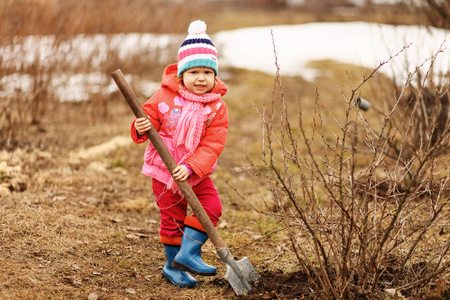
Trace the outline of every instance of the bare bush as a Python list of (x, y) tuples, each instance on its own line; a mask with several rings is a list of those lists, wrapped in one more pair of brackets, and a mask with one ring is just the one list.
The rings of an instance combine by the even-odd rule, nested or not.
[(1, 41), (0, 46), (2, 49), (3, 58), (0, 62), (0, 98), (3, 103), (0, 116), (0, 130), (2, 133), (0, 137), (1, 144), (8, 147), (14, 144), (25, 132), (28, 126), (33, 125), (41, 126), (41, 122), (48, 111), (54, 108), (54, 98), (49, 91), (51, 81), (57, 65), (57, 62), (53, 59), (51, 55), (41, 51), (41, 47), (36, 46), (42, 42), (40, 38), (36, 37), (32, 39), (26, 40), (21, 37), (15, 37), (11, 39), (5, 37)]
[[(277, 72), (272, 105), (260, 113), (263, 124), (263, 159), (266, 169), (265, 177), (269, 183), (272, 196), (271, 201), (262, 199), (268, 210), (260, 212), (274, 215), (284, 224), (300, 266), (314, 284), (314, 296), (321, 299), (384, 298), (387, 291), (398, 296), (413, 296), (433, 280), (445, 276), (450, 268), (450, 247), (448, 222), (450, 218), (449, 157), (448, 86), (435, 87), (430, 77), (423, 79), (414, 98), (408, 97), (406, 91), (415, 75), (411, 74), (392, 102), (384, 105), (378, 100), (381, 121), (367, 120), (363, 112), (354, 106), (360, 88), (369, 81), (382, 66), (397, 56), (395, 55), (382, 63), (348, 96), (341, 94), (345, 115), (342, 119), (335, 117), (332, 112), (322, 105), (318, 92), (313, 115), (305, 117), (299, 108), (297, 126), (292, 123), (292, 105), (285, 99), (280, 78)], [(304, 121), (312, 122), (310, 127)]]
[[(173, 42), (153, 33), (178, 32), (188, 24), (190, 13), (189, 7), (178, 3), (166, 3), (162, 1), (135, 1), (131, 4), (127, 1), (104, 1), (100, 3), (89, 1), (46, 1), (22, 0), (1, 2), (0, 7), (0, 53), (0, 145), (9, 148), (26, 142), (26, 133), (31, 126), (43, 131), (49, 123), (56, 121), (58, 115), (66, 115), (62, 101), (82, 101), (86, 103), (86, 121), (92, 123), (108, 116), (108, 108), (111, 80), (109, 74), (119, 67), (129, 74), (135, 76), (151, 73), (151, 69), (167, 64), (169, 59), (175, 57), (176, 48), (171, 45), (179, 42), (175, 35)], [(178, 11), (179, 22), (163, 22), (169, 13), (173, 14)], [(121, 33), (130, 31), (151, 33)]]

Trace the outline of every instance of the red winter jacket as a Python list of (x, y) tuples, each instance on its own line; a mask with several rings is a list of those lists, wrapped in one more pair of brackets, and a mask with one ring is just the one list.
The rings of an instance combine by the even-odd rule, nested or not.
[[(187, 151), (184, 147), (180, 146), (175, 149), (172, 144), (172, 139), (183, 107), (178, 98), (181, 97), (178, 91), (182, 83), (178, 80), (177, 73), (177, 64), (172, 64), (165, 68), (162, 81), (161, 86), (143, 106), (144, 110), (150, 118), (152, 124), (159, 133), (164, 143), (178, 164), (180, 160)], [(229, 122), (227, 106), (223, 100), (219, 99), (205, 105), (210, 108), (206, 108), (207, 114), (200, 142), (192, 156), (187, 158), (186, 162), (195, 174), (187, 180), (192, 186), (197, 184), (203, 177), (212, 173), (215, 169), (218, 157), (221, 153), (226, 142)], [(154, 178), (166, 184), (173, 190), (177, 190), (177, 187), (162, 160), (151, 143), (147, 147), (144, 157), (144, 165), (142, 171), (144, 175)], [(138, 135), (133, 121), (131, 125), (131, 136), (134, 142), (139, 143), (145, 142), (148, 138), (146, 135), (142, 136)], [(222, 96), (226, 94), (227, 88), (221, 80), (216, 77), (216, 84), (212, 92), (221, 94)]]

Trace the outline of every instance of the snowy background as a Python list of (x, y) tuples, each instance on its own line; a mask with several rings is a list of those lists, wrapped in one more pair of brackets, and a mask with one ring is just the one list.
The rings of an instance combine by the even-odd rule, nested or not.
[[(311, 69), (307, 64), (312, 61), (328, 59), (364, 67), (375, 68), (392, 56), (396, 57), (379, 70), (401, 82), (407, 77), (406, 68), (410, 72), (414, 72), (415, 68), (422, 65), (422, 72), (428, 71), (431, 58), (438, 53), (434, 66), (434, 73), (447, 73), (450, 68), (450, 53), (448, 49), (450, 31), (441, 29), (412, 26), (397, 26), (360, 22), (347, 23), (311, 23), (298, 25), (246, 28), (230, 31), (224, 31), (210, 36), (219, 51), (219, 77), (221, 66), (230, 66), (260, 71), (275, 75), (276, 69), (275, 62), (274, 45), (281, 75), (301, 76), (311, 81), (324, 70)], [(19, 66), (35, 63), (34, 55), (39, 54), (40, 63), (44, 66), (48, 61), (60, 59), (58, 53), (67, 53), (60, 56), (70, 60), (74, 66), (79, 65), (85, 57), (95, 57), (91, 64), (101, 66), (107, 59), (107, 53), (112, 48), (123, 58), (139, 53), (145, 53), (149, 49), (166, 48), (171, 42), (183, 40), (184, 36), (144, 34), (118, 34), (113, 36), (96, 35), (86, 36), (81, 35), (69, 42), (62, 42), (56, 52), (53, 46), (53, 36), (39, 37), (30, 36), (26, 39), (23, 47), (29, 50), (27, 56), (19, 55), (15, 47), (0, 49), (4, 61), (15, 61)], [(97, 72), (88, 74), (61, 74), (51, 80), (50, 85), (61, 101), (78, 101), (88, 99), (91, 92), (109, 93), (117, 90), (109, 75)], [(0, 97), (14, 94), (18, 91), (26, 91), (31, 88), (33, 79), (28, 74), (13, 74), (0, 78)], [(151, 95), (160, 83), (150, 82), (140, 79), (141, 85), (147, 95)], [(172, 62), (177, 62), (174, 56)]]
[[(450, 35), (450, 31), (432, 28), (428, 29), (416, 26), (396, 26), (359, 22), (349, 23), (312, 23), (299, 25), (249, 28), (218, 33), (213, 40), (222, 51), (220, 55), (220, 63), (231, 66), (257, 70), (273, 74), (276, 72), (274, 49), (274, 44), (277, 54), (277, 59), (281, 75), (298, 75), (310, 80), (317, 70), (312, 70), (307, 67), (309, 61), (329, 59), (365, 67), (374, 68), (394, 55), (401, 52), (398, 56), (381, 70), (392, 77), (405, 76), (406, 65), (405, 60), (409, 61), (409, 71), (413, 71), (415, 67), (421, 65), (438, 52), (440, 48), (445, 51), (436, 57), (435, 72), (448, 73), (450, 53), (447, 48)], [(426, 70), (430, 63), (426, 63), (423, 70)], [(409, 47), (402, 51), (404, 46)]]

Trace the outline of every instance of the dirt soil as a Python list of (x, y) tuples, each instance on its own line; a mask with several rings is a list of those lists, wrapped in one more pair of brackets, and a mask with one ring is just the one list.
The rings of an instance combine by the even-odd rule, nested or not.
[(265, 271), (261, 273), (261, 279), (257, 284), (254, 291), (248, 296), (239, 296), (240, 299), (303, 299), (311, 297), (312, 286), (306, 274), (302, 272), (293, 272), (285, 274), (282, 270), (275, 270), (273, 271)]

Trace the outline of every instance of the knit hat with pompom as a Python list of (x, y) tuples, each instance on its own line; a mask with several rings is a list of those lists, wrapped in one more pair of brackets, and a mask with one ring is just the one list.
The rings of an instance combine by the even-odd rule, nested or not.
[(191, 23), (188, 30), (188, 35), (178, 51), (178, 75), (180, 75), (187, 70), (194, 67), (207, 67), (213, 69), (216, 75), (218, 74), (218, 66), (217, 51), (206, 32), (207, 25), (202, 21), (198, 20)]

